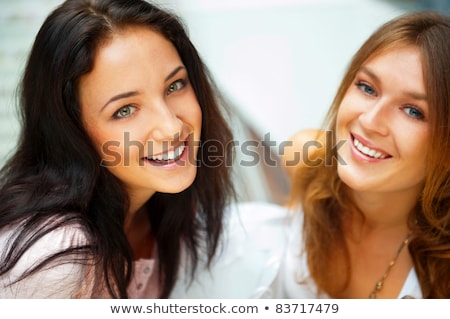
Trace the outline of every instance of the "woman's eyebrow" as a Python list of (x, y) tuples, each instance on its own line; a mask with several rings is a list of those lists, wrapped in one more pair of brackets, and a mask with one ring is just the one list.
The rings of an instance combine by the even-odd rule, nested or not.
[(138, 95), (141, 93), (138, 91), (129, 91), (131, 92), (127, 92), (121, 93), (119, 94), (114, 96), (110, 99), (106, 103), (100, 110), (101, 113), (107, 106), (109, 104), (112, 102), (122, 99)]
[(373, 79), (377, 82), (379, 83), (380, 81), (379, 77), (372, 71), (367, 67), (362, 65), (358, 71), (364, 73)]
[(177, 74), (180, 70), (185, 69), (185, 67), (181, 65), (177, 67), (171, 72), (169, 74), (165, 79), (165, 81), (168, 81), (169, 80)]
[[(118, 94), (109, 99), (102, 107), (99, 112), (101, 112), (111, 103), (118, 100), (138, 95), (141, 93), (138, 91), (129, 91), (131, 92), (126, 92)], [(165, 79), (165, 81), (167, 81), (174, 77), (179, 71), (185, 69), (185, 67), (181, 65), (177, 67), (172, 71), (171, 71)]]
[[(420, 100), (427, 101), (427, 95), (423, 93), (419, 92), (411, 91), (405, 91), (404, 94), (416, 100)], [(375, 81), (379, 83), (381, 82), (379, 77), (369, 68), (365, 66), (361, 66), (360, 70), (358, 71), (364, 73), (370, 77)]]

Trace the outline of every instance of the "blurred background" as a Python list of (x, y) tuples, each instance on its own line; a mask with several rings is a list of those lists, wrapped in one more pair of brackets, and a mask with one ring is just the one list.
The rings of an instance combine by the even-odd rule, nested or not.
[[(236, 147), (235, 174), (241, 201), (253, 200), (283, 203), (286, 198), (289, 188), (284, 172), (276, 160), (284, 142), (300, 129), (319, 127), (337, 89), (341, 77), (352, 55), (369, 35), (381, 24), (394, 17), (407, 12), (429, 9), (450, 15), (450, 0), (156, 0), (154, 2), (182, 17), (194, 44), (210, 70), (219, 88), (229, 102), (233, 117), (231, 121), (239, 146), (248, 140), (257, 141), (259, 147), (255, 147), (253, 154), (259, 151), (260, 160), (257, 166), (253, 161), (254, 157), (242, 152), (241, 147)], [(62, 0), (0, 0), (0, 166), (16, 144), (19, 127), (16, 112), (15, 91), (34, 37), (46, 16)]]

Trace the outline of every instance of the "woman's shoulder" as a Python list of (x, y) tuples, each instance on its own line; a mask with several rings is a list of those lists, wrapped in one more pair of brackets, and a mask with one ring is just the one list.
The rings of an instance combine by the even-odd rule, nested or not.
[(304, 129), (294, 134), (289, 140), (289, 144), (286, 144), (281, 155), (281, 161), (289, 177), (293, 176), (297, 168), (308, 160), (310, 160), (309, 155), (309, 151), (317, 150), (323, 147), (325, 142), (325, 132), (320, 130), (314, 129)]
[(85, 228), (80, 223), (62, 224), (58, 227), (54, 219), (38, 225), (34, 225), (35, 229), (30, 229), (29, 231), (25, 231), (26, 227), (26, 222), (20, 222), (0, 230), (0, 247), (4, 248), (9, 243), (21, 234), (22, 234), (21, 242), (30, 241), (34, 238), (38, 238), (30, 248), (33, 253), (42, 254), (49, 254), (53, 252), (72, 247), (76, 245), (79, 246), (83, 245), (87, 243), (87, 234)]
[[(91, 268), (84, 262), (88, 259), (86, 255), (62, 254), (72, 249), (80, 248), (88, 244), (86, 232), (81, 225), (75, 224), (59, 227), (48, 232), (33, 241), (33, 237), (36, 233), (28, 233), (21, 239), (19, 244), (31, 243), (10, 270), (0, 277), (0, 297), (5, 298), (59, 298), (84, 297), (84, 291), (88, 291), (86, 279)], [(3, 261), (10, 250), (13, 241), (17, 240), (23, 226), (19, 224), (0, 231), (0, 244)], [(32, 269), (46, 260), (50, 261), (31, 275), (27, 273)]]

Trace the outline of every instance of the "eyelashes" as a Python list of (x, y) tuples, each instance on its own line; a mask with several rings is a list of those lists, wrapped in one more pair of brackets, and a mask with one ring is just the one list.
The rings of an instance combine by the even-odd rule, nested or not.
[[(418, 120), (425, 120), (425, 114), (420, 107), (417, 106), (412, 104), (404, 104), (401, 109), (404, 113), (411, 118)], [(365, 95), (373, 97), (377, 97), (378, 93), (373, 86), (368, 83), (364, 81), (356, 81), (355, 86)]]
[[(114, 112), (112, 116), (112, 119), (116, 120), (121, 119), (128, 118), (134, 114), (138, 109), (139, 108), (131, 104), (128, 104), (121, 107)], [(177, 92), (183, 89), (187, 86), (188, 82), (187, 78), (183, 78), (175, 81), (170, 84), (167, 88), (165, 93), (167, 97), (168, 96)]]
[(167, 93), (165, 94), (169, 95), (178, 91), (184, 88), (187, 84), (187, 79), (179, 79), (170, 84), (167, 90)]
[(136, 107), (132, 105), (125, 105), (117, 110), (113, 115), (112, 118), (115, 119), (127, 118), (131, 116), (135, 111), (136, 113)]
[(412, 118), (420, 120), (424, 120), (425, 118), (424, 113), (417, 107), (408, 105), (402, 108), (405, 113), (406, 114)]
[(369, 84), (365, 82), (361, 81), (357, 81), (355, 85), (356, 85), (357, 88), (365, 94), (372, 95), (372, 96), (376, 96), (377, 95), (375, 89)]

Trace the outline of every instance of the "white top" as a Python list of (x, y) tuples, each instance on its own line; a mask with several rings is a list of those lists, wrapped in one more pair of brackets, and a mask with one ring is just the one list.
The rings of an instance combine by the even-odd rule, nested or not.
[[(73, 263), (62, 263), (60, 262), (52, 263), (33, 275), (12, 285), (8, 285), (19, 277), (26, 271), (47, 257), (63, 249), (78, 245), (86, 241), (83, 231), (76, 227), (69, 226), (64, 228), (60, 228), (44, 236), (35, 243), (20, 259), (13, 269), (6, 275), (0, 277), (0, 298), (66, 298), (89, 297), (92, 286), (89, 287), (85, 285), (90, 281), (85, 279), (89, 276), (88, 267)], [(0, 250), (3, 255), (4, 248), (10, 235), (17, 229), (11, 226), (10, 229), (0, 232)]]
[[(72, 246), (80, 245), (86, 241), (83, 231), (75, 227), (63, 227), (48, 234), (34, 244), (23, 256), (11, 271), (6, 275), (0, 277), (0, 298), (80, 298), (104, 298), (108, 295), (93, 296), (93, 287), (96, 283), (92, 272), (88, 272), (92, 268), (71, 262), (63, 264), (59, 260), (33, 275), (12, 285), (8, 285), (25, 271), (52, 254)], [(127, 290), (130, 298), (154, 298), (158, 297), (157, 274), (154, 265), (155, 261), (142, 259), (134, 262), (133, 275)], [(0, 234), (0, 247), (4, 247), (8, 238), (15, 228), (11, 229)]]
[[(317, 294), (317, 288), (314, 282), (310, 276), (309, 270), (307, 264), (306, 255), (303, 250), (302, 227), (303, 215), (300, 211), (295, 217), (291, 226), (289, 243), (280, 269), (280, 273), (277, 279), (277, 298), (294, 298), (303, 299), (330, 298), (327, 294)], [(422, 295), (418, 279), (413, 267), (409, 273), (401, 291), (397, 298), (409, 297), (418, 298), (422, 298)]]
[[(200, 261), (194, 280), (191, 285), (187, 266), (182, 266), (179, 273), (179, 279), (172, 293), (171, 298), (267, 298), (273, 297), (272, 287), (277, 275), (287, 241), (287, 223), (285, 208), (266, 203), (244, 203), (230, 206), (219, 251), (209, 271)], [(68, 263), (56, 266), (52, 265), (32, 276), (26, 278), (18, 283), (9, 286), (7, 285), (38, 261), (58, 251), (71, 246), (84, 243), (86, 239), (82, 230), (76, 227), (67, 227), (51, 232), (35, 243), (25, 254), (8, 274), (0, 277), (0, 298), (92, 298), (92, 287), (95, 281), (90, 275), (88, 267), (78, 264)], [(130, 298), (154, 298), (158, 296), (157, 281), (157, 271), (154, 260), (142, 259), (134, 262), (134, 270), (131, 282), (127, 290)], [(15, 228), (0, 232), (0, 248), (4, 247)]]
[[(273, 289), (287, 242), (287, 233), (288, 225), (287, 212), (283, 207), (263, 202), (236, 203), (227, 209), (223, 235), (219, 246), (218, 253), (209, 269), (205, 265), (205, 258), (201, 257), (192, 283), (191, 280), (189, 262), (182, 258), (185, 263), (181, 265), (177, 282), (169, 298), (178, 299), (237, 298), (271, 298), (274, 294)], [(156, 269), (152, 272), (155, 260), (141, 259), (135, 265), (132, 282), (128, 288), (129, 298), (155, 298), (157, 294), (157, 280)]]
[(275, 280), (277, 276), (287, 242), (287, 231), (288, 227), (287, 210), (280, 206), (264, 202), (248, 202), (231, 206), (229, 220), (226, 224), (220, 252), (209, 270), (204, 267), (199, 268), (193, 283), (189, 285), (190, 276), (181, 269), (180, 278), (171, 294), (171, 298), (199, 298), (203, 299), (214, 298), (270, 298), (274, 297)]

